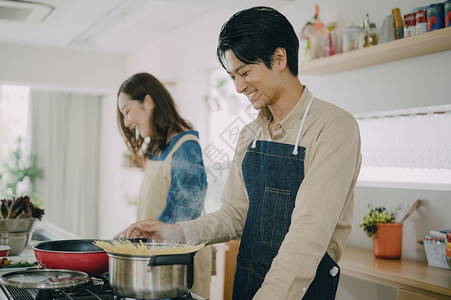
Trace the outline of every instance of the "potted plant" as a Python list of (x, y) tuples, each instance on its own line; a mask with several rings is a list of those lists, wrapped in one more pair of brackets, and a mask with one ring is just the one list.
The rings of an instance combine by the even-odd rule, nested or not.
[(400, 208), (392, 210), (388, 210), (384, 207), (374, 207), (369, 205), (370, 210), (363, 218), (360, 225), (368, 236), (373, 238), (373, 253), (376, 258), (388, 258), (397, 259), (401, 257), (402, 253), (402, 232), (403, 224), (395, 221)]
[[(23, 151), (22, 138), (17, 138), (17, 147), (9, 155), (9, 159), (4, 162), (0, 165), (0, 244), (7, 245), (11, 247), (9, 255), (15, 256), (20, 254), (27, 245), (31, 235), (33, 225), (36, 220), (40, 220), (44, 214), (44, 210), (39, 208), (42, 202), (36, 193), (32, 192), (34, 182), (38, 179), (43, 177), (43, 170), (38, 167), (36, 153)], [(31, 193), (31, 197), (25, 195)]]
[(17, 145), (15, 149), (9, 153), (9, 157), (0, 167), (0, 197), (12, 197), (26, 194), (31, 195), (32, 202), (37, 206), (41, 206), (41, 200), (36, 194), (32, 192), (35, 181), (43, 178), (43, 170), (37, 166), (37, 155), (33, 152), (26, 153), (23, 149), (23, 142), (21, 136), (17, 140)]

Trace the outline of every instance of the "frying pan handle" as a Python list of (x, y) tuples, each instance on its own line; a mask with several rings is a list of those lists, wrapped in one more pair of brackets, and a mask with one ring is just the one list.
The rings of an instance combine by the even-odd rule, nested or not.
[(194, 254), (173, 254), (171, 255), (160, 255), (152, 256), (149, 261), (148, 267), (168, 265), (187, 265), (187, 279), (188, 287), (191, 288), (193, 284), (193, 266)]

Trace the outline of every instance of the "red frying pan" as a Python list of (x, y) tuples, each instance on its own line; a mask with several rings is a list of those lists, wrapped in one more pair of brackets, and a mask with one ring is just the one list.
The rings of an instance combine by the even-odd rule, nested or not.
[(34, 252), (38, 263), (43, 267), (47, 269), (62, 269), (80, 271), (93, 275), (108, 272), (108, 261), (109, 259), (107, 253), (102, 249), (92, 243), (96, 240), (86, 239), (77, 239), (75, 240), (58, 240), (41, 242), (33, 246)]

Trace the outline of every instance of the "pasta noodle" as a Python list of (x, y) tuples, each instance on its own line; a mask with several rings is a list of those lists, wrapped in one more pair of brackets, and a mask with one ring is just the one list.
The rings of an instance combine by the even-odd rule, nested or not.
[(179, 241), (167, 243), (165, 240), (164, 244), (154, 242), (145, 244), (141, 241), (138, 243), (134, 243), (129, 240), (117, 240), (105, 241), (97, 240), (92, 243), (106, 251), (106, 252), (118, 254), (141, 255), (155, 255), (178, 254), (183, 254), (190, 253), (198, 251), (206, 245), (206, 242), (201, 243), (196, 245), (189, 242), (185, 245), (180, 245)]

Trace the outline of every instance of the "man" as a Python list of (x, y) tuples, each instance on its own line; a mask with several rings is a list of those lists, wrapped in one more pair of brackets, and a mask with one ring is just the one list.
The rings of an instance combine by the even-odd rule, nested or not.
[(173, 239), (197, 241), (221, 242), (241, 238), (234, 283), (233, 299), (334, 299), (338, 284), (339, 272), (338, 262), (348, 239), (352, 223), (354, 190), (361, 164), (359, 127), (351, 114), (331, 104), (316, 98), (298, 79), (298, 55), (299, 43), (293, 27), (285, 17), (276, 10), (266, 7), (255, 7), (235, 13), (222, 27), (217, 50), (218, 59), (235, 84), (237, 92), (245, 94), (259, 114), (256, 120), (244, 127), (240, 135), (222, 197), (223, 204), (220, 210), (191, 221), (170, 225), (151, 220), (147, 220), (131, 225), (127, 233), (128, 237), (151, 237), (157, 240)]

